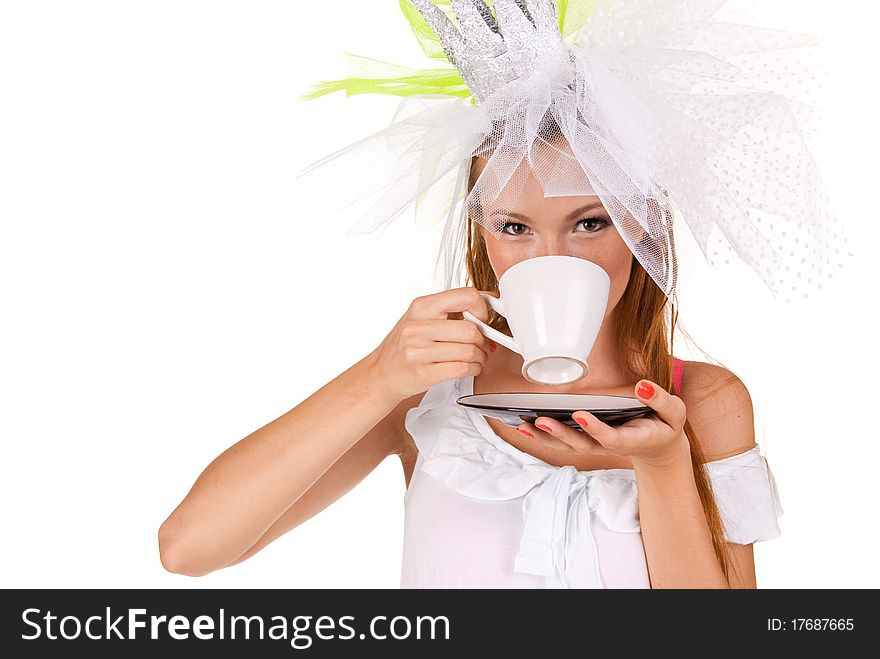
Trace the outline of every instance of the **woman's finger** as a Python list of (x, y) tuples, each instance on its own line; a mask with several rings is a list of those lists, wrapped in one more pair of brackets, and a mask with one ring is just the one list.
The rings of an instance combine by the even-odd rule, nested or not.
[(473, 344), (457, 343), (437, 342), (427, 347), (408, 348), (419, 363), (432, 363), (453, 361), (474, 362), (485, 364), (487, 357), (486, 351)]
[(621, 431), (617, 428), (607, 425), (592, 414), (586, 411), (581, 410), (572, 414), (572, 418), (580, 425), (582, 429), (592, 437), (599, 445), (606, 449), (613, 450), (619, 449), (622, 444)]
[(527, 422), (523, 422), (517, 427), (517, 431), (529, 438), (532, 445), (539, 446), (549, 449), (567, 451), (571, 451), (571, 446), (548, 433)]
[(597, 441), (588, 435), (557, 420), (547, 417), (538, 417), (534, 425), (541, 431), (564, 443), (568, 446), (578, 451), (584, 452), (593, 451), (601, 447)]
[(641, 380), (637, 383), (635, 391), (637, 398), (644, 404), (652, 408), (660, 419), (677, 432), (683, 428), (686, 417), (686, 406), (680, 398), (671, 394), (657, 384), (647, 380)]
[(485, 322), (488, 318), (488, 308), (486, 303), (480, 295), (479, 291), (472, 287), (460, 287), (418, 297), (411, 302), (408, 313), (412, 319), (447, 319), (449, 314), (467, 310)]
[(448, 342), (469, 343), (484, 346), (488, 349), (488, 340), (480, 331), (476, 324), (469, 320), (412, 320), (407, 323), (406, 334), (412, 345), (425, 348), (435, 342)]

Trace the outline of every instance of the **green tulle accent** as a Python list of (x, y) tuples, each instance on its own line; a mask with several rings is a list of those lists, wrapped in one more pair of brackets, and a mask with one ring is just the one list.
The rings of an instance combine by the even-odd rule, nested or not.
[[(455, 67), (449, 64), (440, 41), (422, 15), (409, 0), (399, 0), (400, 8), (426, 56), (448, 63), (446, 67), (418, 70), (350, 53), (345, 54), (349, 74), (345, 79), (313, 82), (310, 90), (301, 96), (301, 100), (310, 100), (338, 91), (345, 91), (347, 96), (370, 93), (404, 96), (416, 94), (433, 94), (469, 98), (475, 102), (461, 75)], [(572, 40), (585, 24), (599, 0), (555, 0), (560, 30), (564, 40)], [(442, 6), (451, 20), (455, 20), (449, 0), (433, 0), (435, 5)], [(492, 0), (486, 0), (486, 4), (494, 11)]]
[(313, 84), (311, 91), (301, 96), (301, 100), (310, 100), (320, 96), (338, 91), (345, 91), (347, 96), (358, 94), (371, 93), (405, 96), (416, 94), (438, 94), (450, 96), (471, 97), (471, 93), (465, 84), (458, 70), (453, 67), (438, 69), (417, 70), (386, 62), (350, 53), (344, 53), (350, 74), (357, 71), (363, 72), (363, 75), (352, 75), (341, 80), (317, 82)]

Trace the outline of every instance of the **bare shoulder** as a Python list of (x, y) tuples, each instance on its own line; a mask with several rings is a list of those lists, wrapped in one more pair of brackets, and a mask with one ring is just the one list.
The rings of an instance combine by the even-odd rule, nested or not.
[(755, 446), (754, 419), (752, 400), (747, 387), (737, 375), (724, 367), (704, 362), (688, 361), (684, 363), (681, 391), (681, 397), (687, 407), (687, 418), (697, 437), (707, 462), (738, 454)]

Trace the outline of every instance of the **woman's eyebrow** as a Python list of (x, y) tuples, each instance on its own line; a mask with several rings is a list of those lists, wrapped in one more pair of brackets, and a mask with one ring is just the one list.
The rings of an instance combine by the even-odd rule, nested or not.
[[(565, 218), (567, 221), (584, 212), (594, 208), (603, 206), (600, 200), (588, 204), (578, 208), (568, 214)], [(505, 209), (497, 209), (490, 214), (490, 218), (496, 215), (504, 215), (525, 221), (530, 221), (529, 217), (523, 214), (517, 212), (509, 211)]]

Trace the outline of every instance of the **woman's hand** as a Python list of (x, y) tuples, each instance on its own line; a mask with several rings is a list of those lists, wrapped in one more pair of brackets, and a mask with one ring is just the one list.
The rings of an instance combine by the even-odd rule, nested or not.
[(491, 342), (486, 339), (474, 322), (464, 319), (461, 312), (467, 310), (485, 322), (488, 317), (488, 307), (478, 291), (471, 287), (462, 287), (416, 298), (406, 312), (372, 355), (374, 368), (379, 382), (391, 395), (400, 400), (428, 389), (435, 384), (453, 378), (479, 374), (486, 361)]
[(538, 417), (533, 424), (524, 422), (517, 430), (530, 432), (534, 439), (556, 449), (563, 449), (574, 454), (612, 455), (630, 457), (635, 467), (643, 467), (663, 469), (690, 463), (690, 445), (683, 429), (688, 411), (683, 401), (649, 380), (640, 380), (635, 389), (636, 398), (654, 410), (655, 414), (631, 420), (617, 427), (608, 426), (587, 411), (577, 411), (571, 415), (585, 433), (549, 417)]

